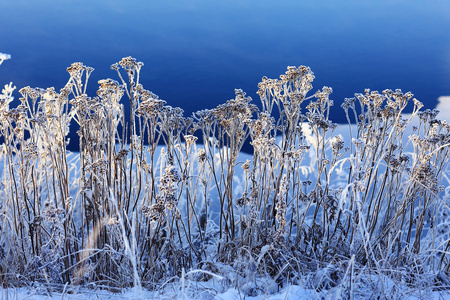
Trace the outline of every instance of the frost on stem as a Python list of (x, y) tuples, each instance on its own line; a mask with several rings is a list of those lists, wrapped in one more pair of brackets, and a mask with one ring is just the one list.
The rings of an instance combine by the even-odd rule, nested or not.
[(278, 226), (279, 224), (278, 230), (275, 235), (275, 239), (283, 239), (286, 233), (286, 224), (287, 226), (286, 213), (287, 207), (286, 200), (286, 196), (288, 192), (289, 186), (289, 182), (286, 175), (284, 173), (281, 183), (280, 187), (279, 192), (276, 198), (276, 219), (278, 222)]

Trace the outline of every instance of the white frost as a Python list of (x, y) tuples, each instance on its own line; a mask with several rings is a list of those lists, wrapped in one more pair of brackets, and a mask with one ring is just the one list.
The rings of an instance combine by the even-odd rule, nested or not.
[(11, 59), (11, 55), (3, 53), (0, 53), (0, 61)]
[(4, 60), (6, 60), (11, 59), (11, 55), (3, 53), (0, 53), (0, 65), (2, 64)]

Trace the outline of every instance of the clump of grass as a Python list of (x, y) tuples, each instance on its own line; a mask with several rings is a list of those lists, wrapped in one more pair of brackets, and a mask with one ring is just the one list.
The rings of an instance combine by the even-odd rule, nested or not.
[[(199, 270), (197, 280), (210, 280), (212, 274), (220, 274), (223, 282), (243, 287), (250, 294), (274, 290), (258, 283), (261, 278), (270, 278), (276, 286), (305, 281), (316, 290), (336, 288), (344, 295), (355, 295), (355, 288), (371, 274), (377, 276), (382, 284), (386, 278), (415, 287), (424, 286), (423, 275), (429, 276), (426, 287), (446, 288), (450, 264), (447, 254), (450, 243), (444, 226), (448, 226), (448, 189), (443, 188), (449, 156), (450, 125), (437, 119), (438, 111), (421, 110), (423, 105), (408, 92), (386, 90), (381, 93), (368, 90), (344, 101), (342, 106), (349, 122), (347, 138), (335, 133), (337, 125), (329, 119), (333, 111), (332, 88), (326, 87), (309, 96), (315, 76), (308, 67), (291, 67), (278, 79), (263, 78), (259, 84), (260, 110), (242, 90), (236, 90), (235, 98), (215, 108), (198, 111), (191, 117), (184, 117), (182, 109), (171, 106), (140, 84), (141, 63), (128, 56), (110, 67), (118, 73), (119, 81), (111, 79), (100, 80), (96, 97), (86, 95), (88, 81), (93, 69), (76, 62), (67, 69), (70, 78), (61, 90), (24, 87), (20, 91), (20, 106), (10, 108), (14, 86), (6, 85), (0, 97), (0, 126), (3, 142), (0, 159), (3, 164), (0, 223), (0, 274), (2, 283), (18, 285), (30, 282), (61, 284), (93, 284), (120, 288), (138, 285), (154, 289), (172, 280), (184, 279), (185, 270)], [(67, 152), (69, 130), (72, 122), (78, 123), (79, 154)], [(251, 160), (239, 160), (245, 140), (250, 140), (253, 150)], [(413, 112), (407, 119), (403, 112), (412, 98)], [(122, 100), (128, 98), (131, 113), (126, 117)], [(235, 275), (226, 275), (231, 265)], [(196, 144), (199, 136), (204, 144)]]

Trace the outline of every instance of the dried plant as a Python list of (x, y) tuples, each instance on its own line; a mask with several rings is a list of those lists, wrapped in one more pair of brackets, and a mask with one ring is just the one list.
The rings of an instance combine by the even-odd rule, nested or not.
[[(437, 119), (438, 111), (421, 110), (423, 105), (409, 92), (386, 90), (381, 93), (368, 90), (344, 101), (342, 106), (349, 122), (347, 133), (336, 133), (337, 125), (330, 120), (333, 107), (332, 88), (326, 87), (309, 96), (315, 76), (308, 67), (291, 67), (278, 79), (263, 78), (259, 86), (260, 108), (241, 90), (235, 90), (235, 98), (215, 108), (199, 111), (186, 118), (182, 109), (171, 106), (140, 84), (141, 63), (130, 56), (112, 65), (120, 80), (100, 79), (96, 97), (87, 96), (87, 85), (93, 69), (76, 62), (68, 68), (69, 80), (61, 90), (25, 87), (20, 90), (20, 104), (12, 109), (14, 85), (6, 85), (0, 96), (0, 134), (4, 141), (0, 155), (3, 171), (0, 177), (0, 277), (3, 282), (17, 285), (32, 281), (57, 284), (85, 284), (91, 282), (111, 287), (141, 285), (152, 289), (167, 281), (184, 276), (186, 270), (195, 268), (205, 270), (197, 280), (209, 280), (212, 273), (219, 273), (231, 283), (241, 287), (242, 278), (247, 278), (246, 294), (256, 293), (247, 283), (268, 276), (279, 286), (306, 278), (310, 286), (318, 290), (340, 287), (344, 296), (356, 295), (355, 286), (364, 282), (365, 274), (374, 274), (382, 279), (387, 277), (414, 287), (447, 287), (450, 269), (448, 228), (450, 211), (447, 169), (449, 156), (450, 124)], [(248, 139), (253, 147), (252, 156), (241, 159), (243, 145)], [(77, 123), (78, 142), (67, 139), (73, 122)], [(79, 143), (79, 154), (66, 151), (68, 143)], [(404, 111), (412, 99), (412, 113), (406, 119)], [(122, 103), (124, 96), (129, 100), (129, 115)], [(226, 274), (231, 266), (237, 274), (232, 278)], [(10, 57), (0, 53), (0, 63)], [(419, 279), (424, 275), (431, 279), (425, 283)]]

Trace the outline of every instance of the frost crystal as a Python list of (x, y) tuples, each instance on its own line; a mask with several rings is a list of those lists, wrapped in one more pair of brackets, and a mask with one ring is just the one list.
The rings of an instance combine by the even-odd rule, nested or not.
[(11, 55), (3, 53), (0, 53), (0, 59), (1, 61), (11, 59)]
[(11, 59), (11, 55), (3, 53), (0, 53), (0, 65), (2, 64), (4, 60), (6, 60)]

